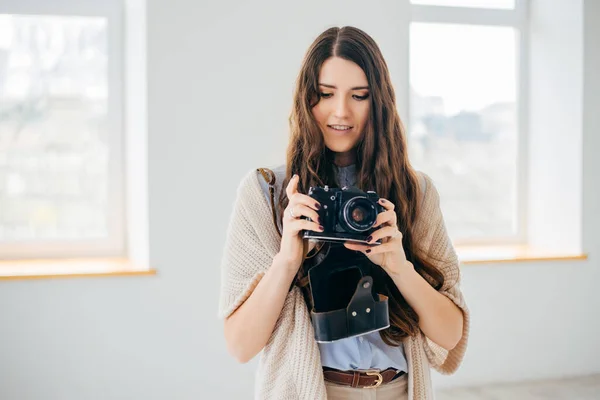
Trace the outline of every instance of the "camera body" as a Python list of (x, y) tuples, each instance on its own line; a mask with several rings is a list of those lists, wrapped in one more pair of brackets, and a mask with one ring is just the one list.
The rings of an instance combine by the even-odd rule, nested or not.
[[(376, 192), (372, 191), (365, 192), (355, 187), (331, 188), (327, 186), (321, 187), (316, 186), (309, 189), (308, 196), (318, 201), (321, 207), (317, 212), (324, 228), (324, 232), (304, 231), (303, 238), (329, 242), (342, 242), (346, 241), (364, 243), (374, 230), (374, 226), (378, 214), (386, 210), (378, 203), (379, 197)], [(380, 240), (369, 244), (381, 244)]]

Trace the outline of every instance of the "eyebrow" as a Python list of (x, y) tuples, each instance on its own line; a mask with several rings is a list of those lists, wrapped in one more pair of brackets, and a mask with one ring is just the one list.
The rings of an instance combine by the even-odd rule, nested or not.
[[(323, 83), (319, 83), (320, 86), (323, 86), (334, 89), (337, 89), (337, 87), (333, 85)], [(350, 89), (352, 90), (358, 90), (365, 89), (369, 89), (369, 86), (360, 86), (358, 87), (354, 87)]]

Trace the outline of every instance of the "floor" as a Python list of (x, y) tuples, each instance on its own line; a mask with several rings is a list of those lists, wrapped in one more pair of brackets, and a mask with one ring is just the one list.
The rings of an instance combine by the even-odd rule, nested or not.
[(553, 400), (557, 399), (580, 400), (600, 400), (600, 375), (595, 375), (584, 377), (561, 380), (543, 381), (523, 383), (516, 384), (490, 385), (480, 387), (448, 389), (436, 392), (436, 400), (519, 400), (539, 400), (546, 399)]

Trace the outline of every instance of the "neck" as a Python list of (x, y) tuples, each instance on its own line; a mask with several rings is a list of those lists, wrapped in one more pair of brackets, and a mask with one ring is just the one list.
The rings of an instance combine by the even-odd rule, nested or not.
[(339, 167), (345, 167), (354, 164), (356, 161), (356, 153), (353, 149), (349, 151), (340, 153), (334, 153), (334, 164)]

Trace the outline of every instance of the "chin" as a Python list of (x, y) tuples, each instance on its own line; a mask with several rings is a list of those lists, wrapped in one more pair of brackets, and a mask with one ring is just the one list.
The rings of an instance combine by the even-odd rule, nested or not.
[(334, 143), (328, 142), (326, 140), (325, 144), (328, 149), (333, 152), (338, 153), (344, 153), (350, 151), (355, 147), (356, 143), (356, 142), (347, 143), (332, 142)]

